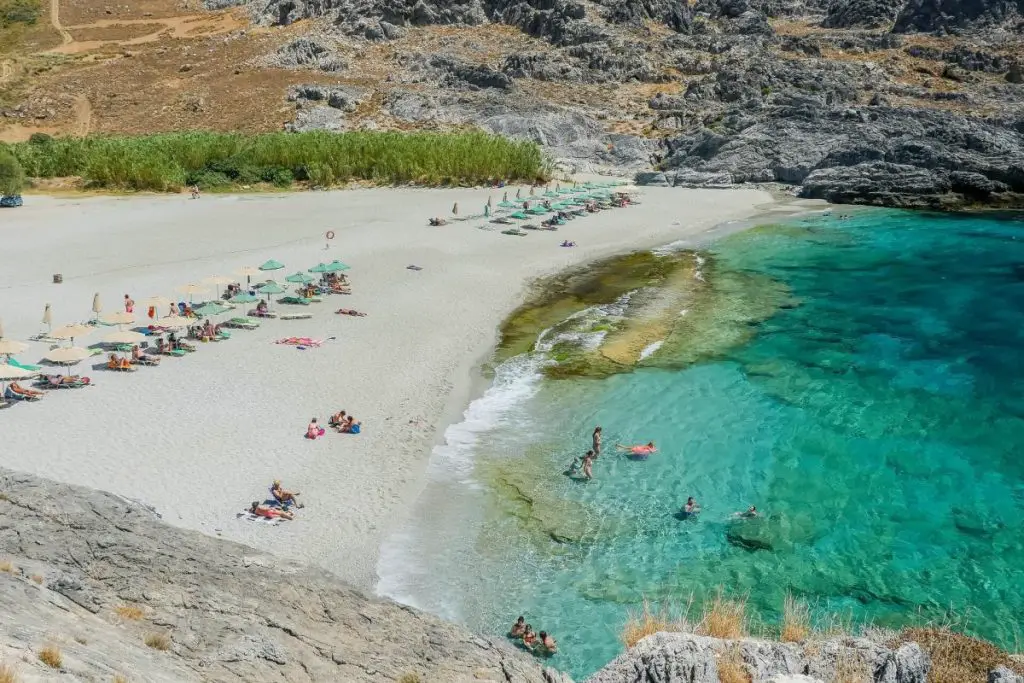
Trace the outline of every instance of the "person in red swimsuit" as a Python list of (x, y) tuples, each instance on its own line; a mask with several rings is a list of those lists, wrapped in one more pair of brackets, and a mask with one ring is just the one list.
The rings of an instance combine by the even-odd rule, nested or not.
[(253, 501), (250, 512), (255, 515), (272, 519), (280, 517), (286, 520), (292, 520), (294, 516), (292, 513), (282, 509), (271, 507), (266, 505), (262, 505), (257, 501)]

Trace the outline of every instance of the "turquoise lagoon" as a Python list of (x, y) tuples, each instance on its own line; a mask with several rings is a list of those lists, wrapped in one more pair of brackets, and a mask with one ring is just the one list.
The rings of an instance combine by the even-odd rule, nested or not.
[[(692, 604), (692, 614), (717, 590), (746, 597), (754, 616), (768, 625), (777, 620), (787, 591), (808, 600), (816, 614), (892, 626), (957, 616), (964, 629), (1005, 646), (1019, 646), (1024, 610), (1024, 220), (1019, 216), (952, 216), (867, 209), (842, 218), (834, 212), (756, 228), (689, 251), (659, 253), (682, 264), (673, 277), (594, 303), (592, 290), (563, 321), (537, 335), (534, 349), (498, 363), (493, 385), (448, 432), (431, 460), (430, 481), (411, 520), (382, 550), (380, 592), (490, 633), (503, 634), (517, 615), (557, 636), (562, 650), (550, 663), (582, 679), (623, 651), (618, 635), (628, 613), (644, 602)], [(589, 447), (590, 431), (602, 424), (606, 449), (594, 467), (595, 480), (582, 484), (561, 474), (568, 463)], [(640, 463), (615, 454), (613, 443), (657, 441), (660, 453)], [(682, 521), (675, 514), (690, 494), (704, 506), (699, 519)], [(755, 525), (737, 525), (731, 514), (753, 504), (765, 515)], [(634, 361), (591, 372), (604, 351)], [(573, 373), (560, 373), (553, 364), (576, 360)]]

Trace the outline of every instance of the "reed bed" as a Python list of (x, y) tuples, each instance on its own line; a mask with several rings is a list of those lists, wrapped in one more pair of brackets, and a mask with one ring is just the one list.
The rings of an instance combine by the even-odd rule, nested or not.
[(88, 187), (130, 190), (175, 191), (192, 184), (210, 188), (267, 183), (285, 188), (297, 181), (324, 188), (356, 180), (385, 184), (412, 183), (424, 185), (475, 184), (497, 180), (530, 181), (546, 179), (547, 167), (538, 146), (530, 142), (516, 141), (479, 132), (429, 133), (370, 132), (335, 133), (317, 131), (301, 133), (273, 133), (254, 135), (208, 132), (169, 133), (134, 137), (103, 136), (80, 138), (50, 138), (41, 135), (32, 141), (7, 146), (29, 178), (80, 177)]

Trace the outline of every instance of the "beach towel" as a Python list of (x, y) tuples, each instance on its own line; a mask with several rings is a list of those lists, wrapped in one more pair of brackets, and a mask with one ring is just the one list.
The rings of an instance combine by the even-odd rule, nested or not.
[(278, 317), (281, 320), (303, 320), (312, 318), (312, 314), (304, 313), (297, 313), (293, 314), (284, 314)]
[(321, 346), (324, 342), (324, 340), (318, 340), (310, 338), (301, 337), (290, 337), (286, 338), (280, 339), (274, 343), (279, 344), (296, 346), (310, 348), (310, 347), (315, 348)]
[(285, 521), (280, 518), (269, 518), (253, 514), (250, 511), (246, 510), (237, 514), (236, 518), (254, 522), (260, 522), (267, 525), (273, 526)]

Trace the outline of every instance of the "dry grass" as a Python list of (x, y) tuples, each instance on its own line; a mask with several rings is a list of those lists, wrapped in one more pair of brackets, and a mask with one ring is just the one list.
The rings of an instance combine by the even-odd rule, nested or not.
[(38, 659), (48, 666), (55, 669), (59, 669), (62, 667), (63, 659), (61, 651), (55, 645), (46, 645), (38, 654)]
[(811, 631), (811, 618), (809, 605), (805, 601), (787, 593), (784, 603), (783, 614), (783, 621), (780, 636), (781, 642), (800, 642), (806, 639)]
[(746, 636), (748, 623), (746, 611), (746, 599), (730, 599), (725, 597), (720, 589), (711, 601), (705, 603), (701, 620), (698, 630), (702, 634), (718, 638), (729, 639), (738, 639)]
[[(630, 611), (625, 624), (620, 635), (622, 641), (628, 649), (647, 636), (660, 632), (677, 632), (686, 630), (687, 624), (685, 616), (673, 618), (666, 606), (656, 612), (652, 610), (649, 602), (645, 599), (641, 611)], [(687, 614), (689, 606), (688, 602), (686, 609), (682, 611), (683, 615)]]
[(396, 683), (421, 683), (422, 681), (421, 677), (416, 673), (407, 673), (398, 678)]
[(866, 662), (859, 656), (857, 652), (847, 647), (840, 647), (837, 655), (835, 679), (835, 683), (870, 683), (872, 677), (870, 668)]
[(8, 665), (4, 664), (0, 666), (0, 683), (19, 683), (14, 668)]
[(165, 633), (150, 633), (145, 636), (144, 641), (146, 645), (156, 650), (165, 651), (170, 649), (171, 645), (171, 637)]
[(127, 620), (136, 621), (143, 619), (145, 612), (141, 607), (134, 605), (123, 605), (116, 608), (115, 609), (116, 614), (120, 617)]
[(113, 677), (112, 683), (129, 683), (129, 679), (122, 675), (118, 674)]
[(86, 645), (88, 644), (88, 640), (84, 637), (80, 635), (76, 635), (75, 637), (74, 635), (74, 640), (78, 643), (82, 645)]
[(10, 573), (14, 573), (15, 568), (13, 564), (9, 560), (0, 561), (0, 572)]
[(33, 574), (30, 578), (33, 582), (39, 585), (43, 584), (44, 578), (42, 575), (37, 574)]
[(906, 642), (917, 642), (923, 650), (931, 656), (932, 666), (929, 678), (930, 683), (984, 683), (988, 680), (987, 673), (1001, 665), (1024, 675), (1024, 665), (1015, 661), (1005, 652), (990, 643), (954, 632), (946, 627), (927, 627), (904, 629), (890, 645), (897, 646)]
[(750, 683), (752, 679), (743, 661), (742, 654), (738, 647), (733, 647), (720, 654), (717, 662), (718, 674), (720, 683)]

